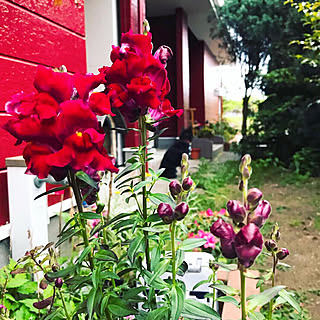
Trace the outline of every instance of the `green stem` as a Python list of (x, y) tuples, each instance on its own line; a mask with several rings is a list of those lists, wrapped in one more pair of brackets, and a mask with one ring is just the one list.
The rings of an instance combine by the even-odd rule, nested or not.
[(71, 320), (71, 319), (68, 313), (64, 298), (62, 293), (60, 289), (58, 289), (58, 292), (62, 302), (66, 317), (67, 320)]
[[(213, 290), (212, 304), (212, 308), (214, 311), (215, 307), (215, 302), (216, 290), (213, 286)], [(213, 269), (213, 282), (212, 280), (213, 285), (216, 283), (216, 271), (217, 270)]]
[[(272, 287), (276, 286), (275, 285), (275, 277), (277, 261), (276, 256), (274, 252), (272, 252), (273, 260), (273, 266), (271, 279), (272, 281)], [(271, 299), (269, 303), (269, 309), (268, 316), (268, 320), (272, 320), (273, 309), (274, 299)]]
[[(84, 211), (83, 210), (82, 203), (82, 199), (80, 191), (80, 189), (77, 183), (75, 174), (70, 169), (69, 174), (69, 180), (70, 184), (72, 187), (73, 191), (76, 201), (78, 209), (78, 213), (77, 217), (80, 225), (81, 227), (82, 236), (84, 241), (85, 247), (89, 247), (89, 242), (87, 233), (86, 229), (85, 220), (80, 217), (80, 212)], [(91, 253), (89, 255), (89, 260), (90, 268), (92, 271), (94, 267), (93, 260)]]
[(176, 221), (173, 221), (171, 225), (171, 243), (172, 261), (172, 284), (175, 285), (176, 281), (176, 259), (175, 242), (175, 237)]
[(245, 270), (244, 266), (240, 265), (240, 269), (241, 287), (241, 320), (246, 320), (246, 298), (245, 277), (245, 273), (244, 275)]
[[(146, 181), (146, 169), (147, 147), (147, 134), (145, 118), (146, 117), (142, 116), (139, 119), (140, 137), (142, 149), (141, 164), (142, 164), (141, 171), (141, 181)], [(145, 185), (142, 189), (142, 213), (144, 221), (144, 226), (148, 226), (147, 225), (146, 221), (148, 217), (147, 210), (147, 190)], [(149, 251), (149, 245), (148, 232), (144, 230), (145, 251), (147, 270), (151, 272), (151, 267)]]
[(244, 178), (243, 179), (243, 205), (246, 205), (247, 199), (248, 183), (248, 179)]

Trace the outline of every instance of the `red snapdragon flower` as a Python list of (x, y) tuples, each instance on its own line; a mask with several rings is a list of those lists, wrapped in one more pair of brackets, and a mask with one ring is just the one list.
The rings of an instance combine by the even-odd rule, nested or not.
[(153, 56), (151, 52), (152, 48), (151, 38), (151, 34), (143, 35), (135, 35), (131, 31), (122, 35), (121, 43), (120, 47), (113, 47), (111, 54), (112, 66), (100, 69), (100, 72), (104, 74), (108, 84), (106, 92), (112, 106), (119, 107), (122, 113), (128, 121), (133, 122), (137, 120), (139, 116), (149, 112), (153, 119), (158, 120), (165, 116), (181, 115), (183, 110), (175, 110), (170, 103), (165, 97), (170, 91), (170, 85), (165, 67), (167, 60), (171, 57), (172, 53), (170, 48), (164, 46)]

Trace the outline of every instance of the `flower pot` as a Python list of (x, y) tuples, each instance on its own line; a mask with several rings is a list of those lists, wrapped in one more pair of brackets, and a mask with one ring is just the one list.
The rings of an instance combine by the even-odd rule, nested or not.
[(200, 148), (192, 148), (191, 151), (191, 159), (199, 159), (200, 157)]

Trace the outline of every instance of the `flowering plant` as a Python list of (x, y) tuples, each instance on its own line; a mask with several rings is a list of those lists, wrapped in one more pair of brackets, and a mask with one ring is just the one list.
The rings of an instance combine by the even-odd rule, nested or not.
[[(211, 233), (204, 229), (198, 229), (196, 234), (188, 238), (184, 219), (189, 213), (188, 199), (194, 188), (194, 184), (188, 173), (188, 157), (184, 153), (181, 163), (181, 181), (171, 181), (161, 176), (163, 169), (156, 172), (151, 169), (147, 170), (147, 163), (152, 157), (147, 151), (147, 144), (159, 135), (147, 136), (147, 127), (152, 130), (164, 118), (181, 115), (182, 111), (173, 108), (166, 96), (171, 89), (165, 66), (172, 54), (170, 47), (162, 46), (152, 55), (151, 33), (146, 32), (142, 35), (129, 32), (122, 35), (120, 47), (112, 47), (111, 57), (112, 65), (100, 68), (98, 75), (84, 75), (55, 71), (41, 66), (37, 68), (34, 84), (37, 92), (29, 94), (19, 92), (6, 105), (6, 111), (13, 116), (4, 128), (17, 138), (17, 144), (27, 142), (23, 155), (27, 165), (26, 173), (37, 175), (41, 180), (50, 175), (57, 181), (67, 178), (67, 185), (48, 191), (53, 192), (71, 187), (76, 200), (77, 212), (67, 221), (60, 234), (56, 247), (72, 238), (77, 238), (78, 255), (67, 264), (57, 259), (52, 243), (29, 251), (18, 261), (21, 272), (26, 272), (31, 265), (34, 273), (41, 275), (36, 302), (31, 305), (39, 311), (36, 319), (122, 319), (127, 317), (146, 320), (161, 319), (177, 320), (181, 317), (197, 319), (220, 319), (218, 313), (209, 306), (191, 299), (186, 299), (186, 284), (176, 276), (183, 276), (187, 269), (183, 252), (203, 246), (213, 248), (220, 237), (222, 254), (227, 258), (238, 258), (242, 284), (241, 297), (242, 319), (255, 314), (255, 306), (261, 305), (259, 297), (250, 300), (247, 313), (245, 301), (245, 269), (251, 266), (262, 249), (263, 240), (259, 229), (271, 213), (270, 203), (261, 200), (263, 194), (257, 189), (247, 190), (247, 182), (251, 174), (250, 157), (245, 155), (241, 163), (243, 202), (229, 201), (227, 207), (236, 229), (231, 224), (220, 218), (223, 210), (215, 215), (209, 208), (200, 220), (213, 222)], [(138, 131), (140, 135), (140, 145), (133, 149), (133, 156), (127, 160), (126, 166), (120, 173), (114, 160), (103, 147), (104, 135), (96, 116), (101, 115), (113, 116), (113, 108), (117, 108), (129, 122), (138, 121)], [(134, 208), (112, 216), (111, 207), (113, 182), (126, 203), (134, 203)], [(104, 171), (110, 172), (108, 206), (101, 202), (98, 193)], [(284, 249), (278, 250), (270, 241), (269, 246), (276, 264), (289, 253)], [(168, 181), (168, 194), (157, 193), (152, 190), (158, 180)], [(0, 317), (8, 320), (10, 316), (9, 304), (4, 308), (0, 308)], [(268, 302), (284, 287), (272, 288)], [(106, 85), (104, 92), (92, 92), (100, 84)], [(84, 200), (87, 205), (95, 204), (90, 211), (83, 209)], [(218, 265), (213, 264), (214, 275)], [(118, 173), (114, 180), (112, 173)], [(4, 298), (6, 288), (1, 292)]]

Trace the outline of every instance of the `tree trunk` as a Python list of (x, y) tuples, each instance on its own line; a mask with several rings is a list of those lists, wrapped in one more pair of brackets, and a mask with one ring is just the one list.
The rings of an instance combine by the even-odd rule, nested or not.
[(250, 96), (247, 95), (247, 90), (243, 99), (243, 108), (242, 113), (243, 117), (242, 122), (242, 127), (241, 132), (243, 137), (246, 137), (247, 133), (247, 120), (249, 109), (249, 102)]

